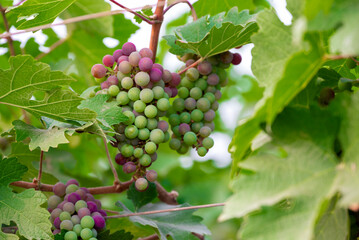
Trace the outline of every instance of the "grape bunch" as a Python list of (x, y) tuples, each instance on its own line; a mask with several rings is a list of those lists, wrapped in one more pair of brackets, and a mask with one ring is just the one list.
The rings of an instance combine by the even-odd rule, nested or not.
[(48, 209), (51, 214), (50, 218), (54, 228), (53, 233), (55, 235), (61, 232), (61, 230), (66, 230), (64, 238), (66, 240), (75, 240), (79, 239), (88, 240), (97, 240), (97, 232), (106, 228), (105, 218), (108, 214), (103, 210), (101, 210), (101, 202), (95, 199), (92, 194), (90, 194), (87, 188), (79, 187), (78, 181), (74, 179), (70, 179), (66, 184), (59, 182), (54, 185), (53, 188), (54, 195), (50, 196), (48, 200)]
[[(123, 168), (124, 173), (134, 173), (134, 177), (136, 181), (135, 185), (137, 190), (142, 191), (146, 190), (148, 186), (147, 180), (152, 182), (156, 180), (157, 174), (153, 171), (145, 171), (157, 158), (156, 152), (159, 144), (168, 141), (170, 137), (168, 130), (170, 125), (159, 117), (165, 116), (170, 107), (170, 103), (169, 99), (177, 95), (177, 87), (181, 80), (180, 75), (166, 70), (159, 64), (152, 62), (153, 55), (152, 51), (146, 47), (136, 52), (136, 46), (132, 43), (128, 42), (123, 45), (122, 49), (117, 50), (111, 55), (104, 56), (103, 60), (103, 64), (95, 64), (90, 71), (100, 85), (100, 88), (96, 94), (108, 94), (112, 97), (111, 101), (116, 101), (122, 108), (123, 114), (127, 116), (128, 120), (116, 126), (115, 129), (117, 133), (115, 137), (117, 142), (115, 144), (121, 152), (116, 155), (115, 161)], [(91, 96), (95, 96), (94, 92)]]
[[(186, 154), (191, 146), (196, 149), (199, 156), (205, 156), (210, 148), (214, 146), (214, 142), (210, 135), (214, 129), (214, 125), (213, 121), (215, 117), (215, 112), (219, 106), (218, 101), (221, 97), (221, 87), (227, 86), (228, 80), (226, 70), (231, 64), (238, 65), (242, 59), (240, 54), (227, 51), (221, 54), (209, 58), (203, 62), (199, 63), (197, 67), (189, 68), (185, 73), (178, 87), (178, 98), (174, 99), (168, 116), (173, 134), (169, 144), (171, 149), (175, 150), (181, 154)], [(186, 64), (183, 68), (190, 66), (199, 58), (193, 55), (187, 55), (182, 58)]]

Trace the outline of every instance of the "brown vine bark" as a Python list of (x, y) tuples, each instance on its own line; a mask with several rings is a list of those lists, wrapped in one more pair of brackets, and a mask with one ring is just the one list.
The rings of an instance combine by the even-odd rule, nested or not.
[(160, 31), (163, 20), (163, 15), (164, 7), (166, 0), (158, 0), (156, 8), (154, 15), (154, 19), (155, 19), (154, 23), (152, 25), (152, 29), (151, 33), (150, 44), (149, 48), (152, 50), (153, 54), (153, 62), (155, 61), (157, 50), (158, 43)]

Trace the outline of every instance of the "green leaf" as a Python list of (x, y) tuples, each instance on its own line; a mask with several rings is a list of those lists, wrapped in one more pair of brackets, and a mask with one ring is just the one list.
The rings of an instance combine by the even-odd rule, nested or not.
[(70, 5), (74, 3), (76, 0), (29, 0), (16, 7), (12, 8), (8, 8), (7, 11), (18, 16), (18, 21), (21, 21), (20, 25), (16, 27), (19, 29), (24, 29), (46, 24), (51, 23), (60, 15), (60, 13), (67, 9)]
[(106, 230), (108, 231), (102, 231), (97, 237), (98, 240), (119, 240), (117, 239), (126, 240), (131, 240), (133, 239), (133, 235), (129, 232), (125, 232), (124, 230), (117, 231), (111, 234), (110, 235), (110, 230)]
[(119, 40), (121, 46), (126, 42), (127, 42), (131, 35), (135, 33), (139, 28), (137, 25), (133, 24), (131, 20), (125, 18), (124, 14), (113, 15), (114, 21), (114, 35), (117, 40)]
[[(152, 7), (150, 6), (145, 6), (141, 11), (137, 11), (138, 14), (140, 14), (145, 17), (149, 19), (149, 17), (153, 15)], [(136, 15), (135, 14), (134, 18), (136, 22), (140, 24), (143, 20), (139, 17)]]
[[(76, 17), (89, 14), (100, 12), (110, 11), (111, 8), (110, 4), (104, 1), (94, 0), (76, 0), (63, 14), (68, 18)], [(94, 34), (99, 34), (106, 37), (114, 35), (113, 26), (113, 16), (106, 16), (91, 20), (85, 21), (80, 22), (75, 24), (76, 28), (80, 29), (85, 30)], [(76, 29), (73, 30), (76, 31)]]
[(33, 126), (25, 123), (19, 120), (15, 120), (13, 123), (16, 134), (16, 141), (21, 141), (29, 137), (31, 140), (28, 148), (32, 151), (38, 147), (43, 151), (47, 152), (50, 147), (56, 148), (60, 144), (69, 143), (68, 139), (66, 138), (65, 133), (71, 136), (74, 132), (74, 130), (70, 130), (65, 128), (54, 127), (47, 129), (40, 129)]
[(241, 11), (247, 9), (253, 10), (255, 7), (254, 3), (253, 5), (253, 0), (240, 0), (242, 1), (234, 0), (210, 0), (212, 1), (204, 0), (199, 0), (192, 5), (195, 9), (198, 16), (199, 18), (208, 14), (212, 16), (221, 12), (227, 11), (232, 8), (236, 7)]
[(178, 39), (176, 43), (181, 47), (186, 49), (190, 49), (203, 58), (209, 57), (224, 52), (228, 50), (251, 42), (250, 38), (252, 34), (258, 30), (258, 27), (255, 21), (255, 16), (248, 13), (248, 11), (243, 11), (239, 13), (237, 8), (232, 8), (227, 14), (221, 13), (212, 17), (203, 17), (194, 22), (188, 24), (184, 26), (177, 28), (175, 32), (176, 36)]
[(135, 207), (135, 210), (137, 210), (141, 207), (148, 203), (149, 203), (157, 197), (157, 193), (156, 186), (154, 183), (149, 182), (149, 186), (148, 187), (145, 191), (141, 192), (136, 189), (135, 187), (135, 183), (132, 183), (127, 192), (127, 198), (131, 200), (132, 200), (133, 203)]
[(175, 55), (182, 56), (187, 53), (196, 53), (192, 50), (190, 49), (183, 48), (176, 44), (177, 38), (173, 35), (167, 35), (162, 37), (167, 41), (168, 46), (169, 44), (170, 50), (169, 48), (170, 53), (171, 53)]
[[(49, 65), (39, 62), (35, 62), (32, 56), (25, 55), (21, 56), (11, 57), (9, 61), (11, 69), (7, 70), (0, 69), (0, 103), (24, 109), (38, 117), (45, 116), (61, 121), (68, 119), (87, 121), (94, 119), (95, 115), (96, 114), (88, 110), (81, 110), (77, 108), (82, 99), (78, 97), (75, 93), (69, 90), (63, 90), (58, 86), (66, 86), (75, 81), (70, 77), (65, 75), (59, 71), (51, 71)], [(30, 100), (35, 91), (47, 92), (45, 98), (41, 101)]]
[[(203, 219), (197, 216), (191, 215), (197, 210), (183, 210), (185, 211), (169, 212), (156, 214), (137, 216), (130, 217), (131, 221), (144, 225), (148, 225), (154, 228), (159, 233), (160, 239), (167, 239), (167, 235), (169, 235), (175, 240), (187, 240), (193, 231), (194, 232), (200, 234), (210, 234), (210, 231), (203, 225), (199, 222)], [(139, 209), (139, 212), (159, 210), (168, 209), (176, 207), (185, 207), (190, 205), (184, 204), (178, 206), (163, 204), (165, 203), (159, 203), (157, 204), (150, 204), (146, 205)], [(132, 213), (124, 204), (119, 201), (115, 205), (125, 210), (120, 214), (127, 214)]]
[(122, 110), (118, 105), (116, 101), (107, 102), (107, 101), (110, 97), (110, 95), (99, 94), (94, 97), (89, 99), (83, 100), (79, 106), (80, 109), (84, 109), (86, 108), (91, 110), (97, 113), (97, 119), (105, 126), (109, 128), (111, 128), (113, 125), (118, 124), (127, 120), (128, 119), (124, 114), (123, 116)]
[(31, 38), (26, 42), (25, 49), (25, 53), (30, 55), (34, 57), (38, 56), (41, 52), (39, 49), (40, 45), (35, 41), (35, 38)]
[[(18, 228), (18, 233), (27, 239), (46, 240), (53, 239), (51, 228), (52, 224), (49, 220), (50, 214), (46, 209), (41, 207), (47, 200), (45, 196), (40, 192), (33, 189), (28, 189), (18, 194), (13, 193), (8, 186), (13, 181), (21, 180), (21, 176), (27, 171), (27, 168), (17, 162), (16, 158), (0, 159), (0, 225), (4, 224), (8, 225), (14, 221)], [(17, 239), (17, 237), (13, 235), (5, 235), (0, 230), (0, 237), (7, 239)]]

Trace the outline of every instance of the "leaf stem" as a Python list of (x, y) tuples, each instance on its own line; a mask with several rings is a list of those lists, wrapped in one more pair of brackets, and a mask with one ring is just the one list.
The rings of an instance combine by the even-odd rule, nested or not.
[(64, 39), (61, 39), (54, 43), (54, 44), (50, 46), (49, 51), (40, 53), (39, 55), (34, 58), (37, 60), (39, 60), (44, 57), (50, 53), (65, 42), (66, 42), (67, 38), (62, 38)]
[(324, 55), (323, 58), (325, 60), (337, 60), (350, 58), (354, 58), (357, 56), (347, 55), (332, 55), (326, 54), (328, 55)]
[(164, 10), (163, 14), (167, 14), (165, 13), (172, 8), (174, 6), (180, 3), (185, 3), (190, 7), (193, 19), (195, 22), (197, 19), (197, 15), (195, 10), (191, 3), (187, 0), (179, 0), (170, 5)]
[(150, 39), (150, 43), (149, 48), (152, 50), (153, 54), (153, 62), (155, 62), (156, 55), (157, 51), (158, 44), (160, 31), (163, 20), (163, 11), (166, 0), (158, 0), (154, 16), (156, 20), (152, 25), (151, 35)]
[(189, 66), (182, 70), (177, 73), (180, 74), (180, 75), (184, 73), (189, 69), (195, 67), (205, 59), (201, 58), (199, 59), (195, 62)]
[[(11, 32), (10, 31), (10, 30), (7, 18), (6, 19), (6, 15), (5, 13), (6, 9), (2, 7), (1, 3), (0, 5), (0, 9), (2, 16), (5, 28), (7, 33)], [(8, 43), (11, 56), (15, 56), (16, 54), (11, 36), (7, 36), (6, 38)]]
[(142, 15), (128, 8), (114, 0), (111, 0), (109, 1), (124, 9), (128, 12), (129, 12), (137, 16), (147, 23), (152, 25), (153, 23), (154, 25), (154, 21), (152, 21), (148, 19)]
[(39, 170), (37, 179), (37, 183), (40, 190), (41, 179), (42, 177), (43, 161), (44, 153), (45, 152), (41, 151), (40, 158), (39, 166)]
[(120, 183), (117, 172), (113, 164), (109, 151), (107, 144), (107, 142), (106, 137), (102, 137), (105, 147), (106, 153), (110, 166), (111, 169), (113, 173), (115, 181), (114, 179), (114, 185), (116, 186), (120, 184)]
[(105, 217), (106, 219), (110, 219), (128, 217), (135, 216), (148, 215), (162, 213), (170, 212), (174, 212), (188, 210), (206, 208), (223, 206), (226, 204), (224, 203), (215, 203), (213, 204), (209, 204), (193, 206), (185, 207), (181, 207), (173, 208), (169, 209), (157, 210), (142, 212), (138, 212), (126, 214), (123, 214), (113, 215)]
[(156, 182), (155, 182), (159, 200), (170, 205), (176, 205), (178, 204), (177, 200), (178, 194), (179, 196), (178, 192), (175, 191), (167, 192), (160, 183)]

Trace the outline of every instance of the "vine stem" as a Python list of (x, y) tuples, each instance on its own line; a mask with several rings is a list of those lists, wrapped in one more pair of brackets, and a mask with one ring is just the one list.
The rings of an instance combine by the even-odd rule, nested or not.
[(62, 38), (64, 39), (61, 39), (54, 43), (54, 44), (50, 46), (49, 51), (40, 53), (39, 55), (34, 58), (37, 60), (39, 60), (44, 57), (50, 53), (65, 42), (66, 42), (67, 38)]
[(154, 21), (152, 21), (148, 19), (140, 14), (128, 8), (114, 0), (111, 0), (109, 1), (124, 9), (128, 12), (129, 12), (137, 16), (147, 23), (152, 25), (153, 23), (154, 25)]
[(110, 167), (113, 173), (114, 177), (115, 181), (114, 179), (114, 184), (115, 186), (120, 184), (120, 183), (117, 172), (113, 164), (109, 151), (107, 144), (106, 138), (104, 137), (102, 137), (105, 147), (106, 153)]
[(189, 66), (182, 70), (177, 73), (180, 74), (180, 75), (186, 72), (187, 70), (196, 66), (204, 60), (205, 59), (201, 58), (199, 59), (195, 62)]
[(166, 0), (158, 0), (154, 15), (155, 16), (153, 16), (156, 21), (152, 24), (152, 28), (151, 32), (150, 43), (149, 48), (152, 50), (153, 54), (153, 62), (155, 62), (156, 55), (157, 51), (159, 36), (161, 27), (163, 20), (163, 14), (164, 6), (166, 2)]
[(160, 183), (156, 182), (155, 182), (159, 200), (170, 205), (176, 205), (178, 204), (177, 200), (178, 194), (179, 196), (178, 192), (175, 191), (167, 192)]
[(195, 22), (197, 19), (197, 15), (195, 10), (191, 3), (187, 0), (179, 0), (170, 5), (164, 10), (163, 14), (167, 14), (165, 13), (172, 8), (174, 6), (180, 3), (185, 3), (190, 7), (193, 19)]
[[(0, 9), (2, 16), (5, 28), (7, 33), (10, 33), (10, 30), (9, 25), (7, 20), (5, 12), (7, 10), (1, 6), (3, 5), (0, 4)], [(16, 54), (11, 36), (7, 36), (6, 38), (8, 43), (11, 56), (15, 56)]]
[(357, 56), (347, 55), (327, 55), (329, 54), (323, 56), (324, 60), (337, 60), (350, 58), (354, 58)]

